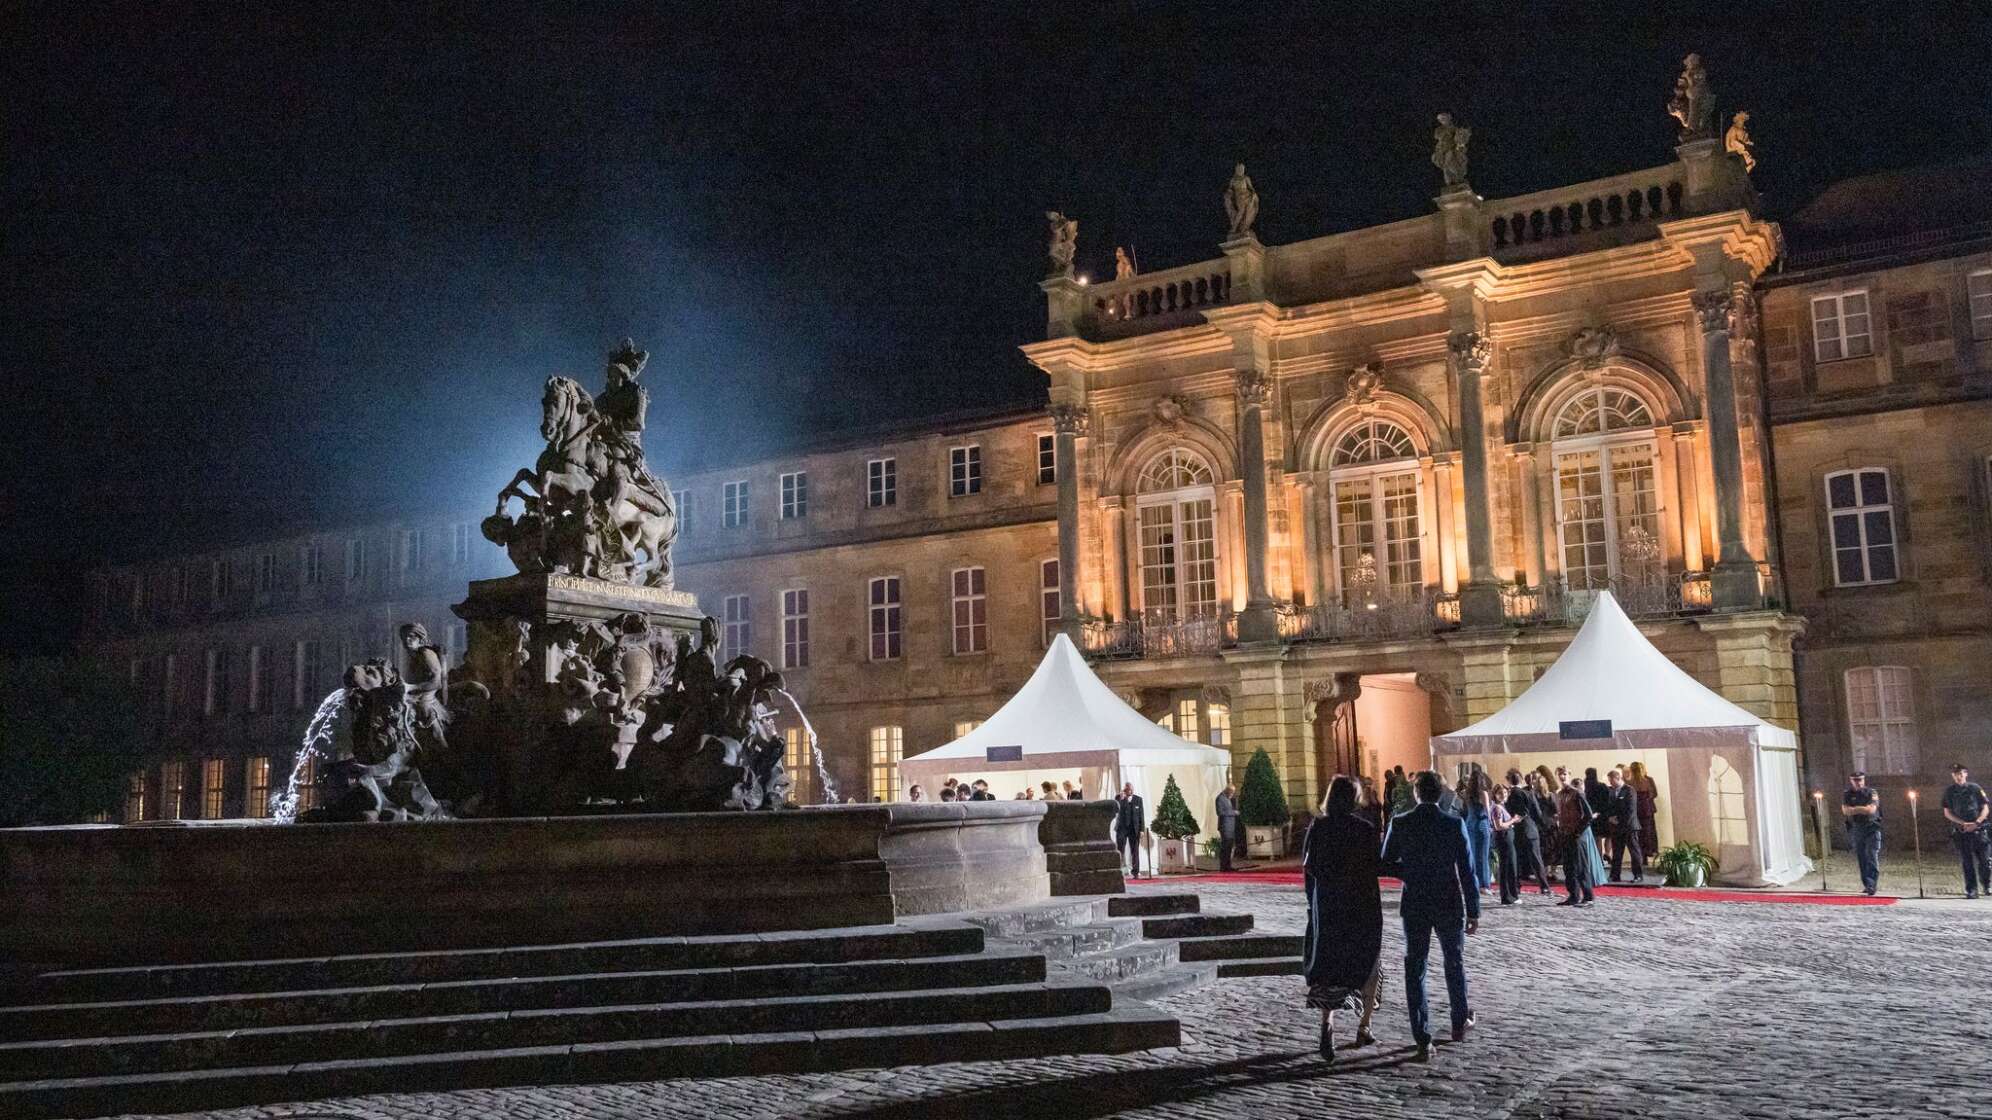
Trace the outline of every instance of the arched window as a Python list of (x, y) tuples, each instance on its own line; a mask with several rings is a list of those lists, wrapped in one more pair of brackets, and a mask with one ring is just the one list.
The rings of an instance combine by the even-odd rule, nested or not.
[(1340, 588), (1344, 603), (1352, 606), (1419, 587), (1424, 583), (1418, 468), (1414, 459), (1417, 451), (1408, 431), (1387, 420), (1367, 419), (1337, 440), (1330, 458), (1333, 534)]
[(1747, 814), (1747, 803), (1742, 776), (1721, 756), (1711, 758), (1710, 776), (1707, 785), (1708, 804), (1717, 844), (1728, 847), (1746, 847), (1750, 844)]
[(1564, 579), (1574, 589), (1606, 588), (1615, 579), (1646, 581), (1659, 578), (1666, 570), (1660, 535), (1660, 513), (1652, 410), (1637, 395), (1619, 387), (1588, 388), (1565, 405), (1554, 422), (1555, 514)]
[(1137, 479), (1138, 555), (1142, 612), (1152, 621), (1172, 621), (1210, 616), (1217, 612), (1217, 596), (1214, 472), (1206, 461), (1188, 449), (1172, 448), (1158, 456), (1143, 469)]

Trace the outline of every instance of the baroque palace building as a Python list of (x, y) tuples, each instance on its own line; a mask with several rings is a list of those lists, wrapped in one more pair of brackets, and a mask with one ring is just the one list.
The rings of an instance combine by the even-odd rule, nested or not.
[[(1984, 166), (1841, 184), (1781, 227), (1762, 218), (1741, 157), (1700, 136), (1659, 167), (1511, 199), (1483, 200), (1458, 175), (1428, 216), (1271, 247), (1250, 231), (1257, 198), (1230, 208), (1233, 231), (1209, 261), (1091, 284), (1070, 269), (1071, 226), (1055, 225), (1047, 337), (1022, 349), (1048, 376), (1050, 403), (838, 435), (764, 459), (671, 474), (680, 515), (677, 578), (719, 622), (726, 653), (753, 652), (777, 664), (814, 726), (837, 798), (900, 798), (896, 762), (962, 734), (1015, 693), (1059, 630), (1072, 634), (1117, 692), (1185, 737), (1275, 759), (1296, 812), (1312, 807), (1332, 774), (1429, 765), (1427, 739), (1491, 714), (1524, 690), (1567, 644), (1597, 592), (1610, 588), (1652, 641), (1693, 675), (1756, 715), (1802, 732), (1808, 782), (1825, 790), (1860, 765), (1886, 790), (1937, 790), (1955, 757), (1992, 770), (1982, 666), (1992, 660), (1992, 226), (1908, 203), (1984, 197)], [(98, 571), (93, 649), (128, 669), (156, 719), (168, 761), (135, 779), (126, 818), (252, 816), (284, 778), (306, 722), (345, 664), (391, 651), (394, 624), (415, 619), (455, 658), (464, 641), (448, 605), (506, 565), (467, 515), (318, 534)], [(800, 801), (829, 798), (799, 731), (790, 736)], [(1722, 798), (1724, 774), (1674, 774), (1669, 795)]]

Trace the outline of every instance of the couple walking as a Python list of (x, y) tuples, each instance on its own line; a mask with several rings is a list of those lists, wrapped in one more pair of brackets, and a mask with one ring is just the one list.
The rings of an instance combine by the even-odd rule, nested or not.
[(1378, 875), (1393, 874), (1404, 882), (1399, 912), (1404, 927), (1406, 996), (1417, 1061), (1427, 1061), (1432, 1040), (1425, 989), (1427, 964), (1434, 934), (1441, 949), (1455, 1042), (1463, 1040), (1472, 1024), (1463, 958), (1465, 937), (1479, 930), (1479, 887), (1464, 823), (1438, 807), (1442, 786), (1437, 774), (1424, 772), (1413, 781), (1414, 808), (1392, 818), (1380, 846), (1376, 828), (1356, 812), (1360, 799), (1357, 778), (1335, 777), (1321, 811), (1303, 840), (1304, 877), (1310, 914), (1303, 954), (1309, 1006), (1322, 1011), (1321, 1053), (1332, 1062), (1334, 1014), (1346, 1009), (1359, 1013), (1356, 1047), (1375, 1041), (1368, 1028), (1379, 999), (1382, 910)]

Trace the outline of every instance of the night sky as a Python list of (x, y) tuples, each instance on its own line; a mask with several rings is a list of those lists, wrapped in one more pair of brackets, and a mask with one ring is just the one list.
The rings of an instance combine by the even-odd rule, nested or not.
[(1992, 150), (1992, 19), (1982, 5), (1571, 5), (1445, 20), (1434, 5), (1066, 5), (1034, 18), (1002, 5), (408, 5), (382, 16), (160, 5), (27, 5), (5, 5), (4, 274), (5, 437), (0, 442), (0, 642), (47, 649), (67, 639), (81, 573), (96, 564), (380, 515), (475, 508), (535, 452), (540, 382), (559, 371), (598, 385), (602, 353), (625, 334), (650, 350), (652, 458), (666, 468), (756, 453), (811, 432), (951, 410), (1041, 402), (1043, 384), (1015, 347), (1042, 334), (1043, 210), (1057, 207), (1081, 219), (1081, 271), (1110, 276), (1113, 244), (1131, 244), (1147, 270), (1214, 256), (1225, 227), (1219, 197), (1234, 161), (1245, 161), (1262, 196), (1261, 239), (1274, 244), (1428, 212), (1439, 180), (1428, 160), (1431, 113), (1448, 108), (1474, 129), (1472, 184), (1489, 199), (1667, 162), (1676, 130), (1663, 109), (1685, 51), (1703, 52), (1724, 117), (1747, 107), (1762, 161), (1755, 178), (1775, 216), (1837, 178)]

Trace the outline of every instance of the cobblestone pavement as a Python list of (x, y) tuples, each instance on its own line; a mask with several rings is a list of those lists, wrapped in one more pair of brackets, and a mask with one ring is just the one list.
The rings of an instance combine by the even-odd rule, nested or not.
[[(1467, 1043), (1439, 1046), (1430, 1065), (1411, 1064), (1401, 982), (1387, 970), (1401, 955), (1401, 935), (1387, 919), (1385, 1003), (1376, 1020), (1380, 1044), (1324, 1065), (1313, 1052), (1318, 1019), (1300, 1005), (1300, 980), (1290, 977), (1227, 980), (1160, 1003), (1183, 1020), (1185, 1043), (1180, 1049), (1116, 1057), (1081, 1057), (812, 1075), (381, 1096), (213, 1113), (214, 1118), (339, 1117), (354, 1120), (597, 1120), (655, 1117), (1088, 1120), (1107, 1117), (1246, 1118), (1295, 1116), (1588, 1118), (1983, 1117), (1992, 1055), (1992, 902), (1939, 901), (1874, 907), (1607, 900), (1586, 911), (1561, 910), (1532, 895), (1515, 908), (1494, 908), (1467, 952), (1477, 1028)], [(1206, 911), (1253, 911), (1263, 931), (1296, 932), (1305, 924), (1297, 889), (1246, 884), (1202, 884)], [(1435, 1024), (1447, 1020), (1435, 954)]]

